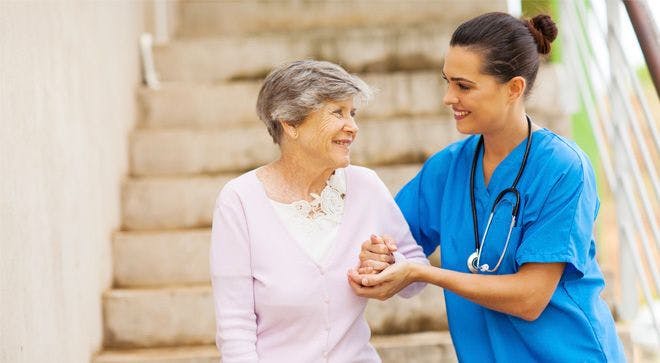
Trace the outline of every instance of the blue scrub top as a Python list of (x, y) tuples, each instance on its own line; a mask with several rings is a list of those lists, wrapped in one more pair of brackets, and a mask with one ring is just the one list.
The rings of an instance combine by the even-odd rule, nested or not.
[[(477, 305), (445, 289), (449, 328), (460, 362), (625, 362), (623, 348), (617, 336), (612, 316), (600, 293), (604, 286), (604, 279), (595, 258), (594, 223), (599, 206), (593, 169), (586, 155), (573, 143), (545, 129), (534, 131), (527, 165), (518, 184), (521, 199), (519, 214), (505, 256), (496, 274), (512, 274), (527, 262), (547, 263), (564, 262), (567, 266), (548, 305), (539, 318), (531, 322)], [(470, 136), (443, 149), (428, 160), (418, 174), (397, 195), (396, 200), (410, 226), (412, 234), (428, 256), (440, 245), (442, 268), (469, 273), (466, 262), (475, 249), (470, 201), (470, 168), (479, 136)], [(483, 235), (492, 204), (500, 191), (512, 185), (523, 157), (526, 141), (522, 141), (495, 169), (487, 187), (484, 182), (481, 151), (475, 174), (475, 194), (480, 240)], [(513, 195), (509, 193), (497, 207), (481, 258), (481, 264), (488, 263), (492, 269), (497, 262), (505, 242), (511, 218)]]

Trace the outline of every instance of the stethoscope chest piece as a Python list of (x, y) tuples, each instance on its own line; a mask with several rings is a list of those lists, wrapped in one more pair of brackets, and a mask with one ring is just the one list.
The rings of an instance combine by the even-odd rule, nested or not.
[(473, 273), (478, 273), (479, 271), (484, 272), (488, 271), (490, 267), (488, 264), (486, 264), (479, 266), (479, 252), (475, 251), (468, 257), (467, 262), (467, 266), (470, 272)]
[(477, 273), (478, 271), (477, 263), (478, 257), (478, 253), (479, 252), (475, 251), (468, 257), (467, 262), (467, 266), (470, 272), (473, 273)]

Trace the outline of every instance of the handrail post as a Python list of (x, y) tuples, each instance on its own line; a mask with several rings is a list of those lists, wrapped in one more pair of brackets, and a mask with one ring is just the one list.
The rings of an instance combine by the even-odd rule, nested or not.
[(645, 1), (635, 0), (622, 0), (625, 6), (642, 51), (657, 94), (660, 94), (660, 47), (658, 43), (657, 30)]
[[(638, 292), (636, 284), (636, 272), (634, 266), (634, 258), (630, 249), (626, 247), (626, 243), (636, 243), (632, 241), (626, 241), (627, 236), (622, 227), (630, 222), (630, 214), (626, 205), (624, 192), (614, 194), (618, 224), (620, 269), (619, 282), (621, 300), (618, 309), (619, 318), (625, 321), (630, 321), (636, 317), (638, 306)], [(621, 28), (619, 13), (619, 2), (615, 0), (607, 0), (608, 31), (607, 36), (610, 64), (610, 74), (613, 75), (619, 65), (621, 55), (615, 51), (616, 34)], [(612, 110), (612, 119), (616, 133), (620, 133), (620, 128), (625, 127), (625, 122), (621, 119), (625, 114), (621, 99), (615, 90), (616, 84), (612, 76), (607, 81)], [(621, 138), (614, 138), (612, 143), (616, 178), (618, 185), (622, 185), (621, 180), (621, 173), (625, 173), (627, 164), (624, 156), (626, 152)]]

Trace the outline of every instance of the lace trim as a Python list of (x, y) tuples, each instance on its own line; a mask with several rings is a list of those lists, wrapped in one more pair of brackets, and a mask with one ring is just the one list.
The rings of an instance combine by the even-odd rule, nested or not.
[(346, 186), (344, 173), (342, 169), (337, 169), (333, 175), (326, 181), (326, 185), (320, 195), (313, 193), (310, 194), (313, 198), (312, 202), (304, 200), (297, 201), (290, 204), (277, 203), (290, 209), (294, 217), (305, 220), (314, 220), (323, 219), (339, 223), (343, 214)]

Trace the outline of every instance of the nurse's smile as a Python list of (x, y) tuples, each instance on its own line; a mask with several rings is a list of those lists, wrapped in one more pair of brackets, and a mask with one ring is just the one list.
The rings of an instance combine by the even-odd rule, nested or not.
[(470, 113), (469, 111), (465, 111), (461, 110), (453, 109), (453, 114), (456, 121), (458, 121), (468, 116)]

